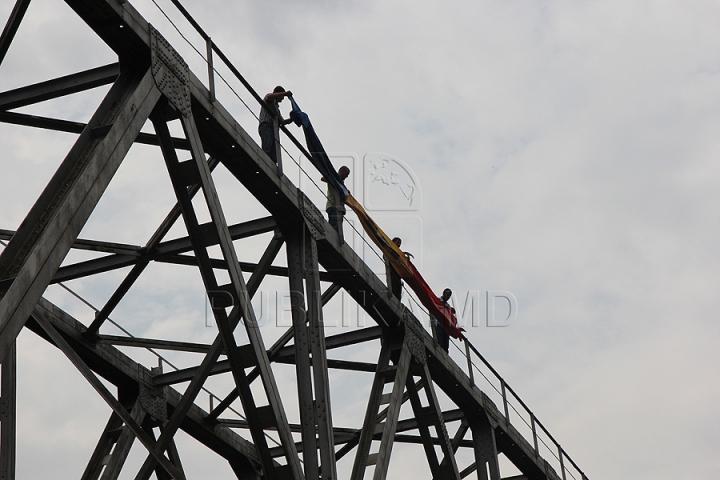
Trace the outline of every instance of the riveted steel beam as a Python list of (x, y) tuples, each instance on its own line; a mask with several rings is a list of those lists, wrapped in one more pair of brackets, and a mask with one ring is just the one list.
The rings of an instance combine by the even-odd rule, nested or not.
[[(0, 256), (0, 280), (11, 279), (0, 300), (0, 359), (16, 337), (85, 224), (160, 96), (159, 90), (155, 87), (151, 72), (131, 73), (119, 77), (62, 164)], [(93, 133), (93, 127), (110, 126), (100, 138)]]

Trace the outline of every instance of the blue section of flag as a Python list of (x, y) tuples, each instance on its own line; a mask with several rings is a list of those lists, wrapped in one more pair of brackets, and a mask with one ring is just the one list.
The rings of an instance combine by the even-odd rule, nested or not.
[(348, 196), (348, 191), (339, 175), (333, 166), (312, 125), (307, 114), (302, 111), (292, 96), (289, 96), (292, 106), (292, 110), (290, 113), (290, 117), (297, 126), (302, 126), (305, 136), (307, 148), (311, 156), (310, 161), (322, 175), (330, 185), (340, 193), (344, 202)]

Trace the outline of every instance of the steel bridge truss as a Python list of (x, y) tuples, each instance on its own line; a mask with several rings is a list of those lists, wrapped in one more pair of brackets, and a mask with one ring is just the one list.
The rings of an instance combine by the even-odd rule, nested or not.
[[(81, 479), (118, 479), (134, 441), (141, 442), (148, 456), (134, 478), (186, 479), (174, 436), (180, 429), (229, 462), (238, 479), (335, 479), (339, 460), (352, 459), (351, 479), (386, 478), (394, 442), (421, 445), (433, 479), (459, 479), (474, 474), (480, 479), (500, 480), (499, 454), (505, 455), (527, 479), (557, 479), (556, 471), (509, 422), (506, 403), (504, 415), (475, 384), (471, 368), (467, 373), (438, 347), (416, 317), (389, 293), (385, 285), (333, 230), (316, 207), (279, 169), (197, 78), (173, 47), (127, 2), (120, 0), (65, 0), (68, 5), (118, 54), (118, 63), (0, 93), (0, 121), (78, 134), (76, 141), (17, 231), (0, 230), (0, 238), (10, 241), (0, 256), (0, 356), (2, 360), (0, 408), (0, 479), (15, 479), (16, 391), (16, 338), (24, 326), (61, 350), (108, 405), (111, 413)], [(99, 330), (152, 261), (197, 267), (210, 300), (218, 334), (212, 344), (104, 335)], [(134, 142), (160, 146), (177, 202), (144, 246), (79, 239), (80, 233)], [(88, 326), (83, 324), (42, 297), (49, 285), (131, 266), (128, 273)], [(251, 301), (266, 275), (287, 277), (292, 305), (292, 327), (268, 348), (264, 342)], [(350, 429), (333, 424), (328, 368), (374, 375), (362, 424)], [(112, 86), (87, 124), (9, 111), (103, 85)], [(213, 171), (220, 162), (264, 207), (271, 215), (228, 226), (213, 178)], [(326, 337), (322, 308), (338, 291), (346, 291), (378, 325)], [(117, 345), (201, 353), (204, 360), (196, 367), (169, 372), (143, 366), (118, 350)], [(273, 367), (294, 364), (297, 383), (298, 424), (290, 424)], [(197, 398), (209, 377), (231, 375), (234, 388), (208, 412), (198, 405)], [(233, 240), (275, 232), (258, 263), (240, 261)], [(362, 343), (380, 346), (375, 363), (327, 358), (327, 351)], [(0, 40), (0, 63), (9, 48), (30, 0), (18, 0)], [(62, 265), (71, 248), (104, 252), (100, 258)], [(188, 235), (182, 239), (164, 240), (173, 225), (182, 220)], [(461, 466), (455, 452), (470, 448), (475, 461)], [(180, 120), (184, 136), (173, 138), (167, 123)], [(455, 405), (444, 412), (437, 398), (440, 389)], [(224, 418), (230, 406), (243, 410), (244, 420)], [(200, 202), (212, 219), (202, 224), (195, 209)], [(273, 265), (284, 244), (288, 267)], [(249, 342), (238, 345), (235, 329), (244, 329)], [(409, 403), (413, 415), (401, 419), (401, 408)], [(149, 119), (156, 133), (140, 132)], [(172, 386), (187, 383), (182, 394)], [(117, 387), (111, 392), (101, 378)], [(268, 444), (271, 433), (278, 444)]]

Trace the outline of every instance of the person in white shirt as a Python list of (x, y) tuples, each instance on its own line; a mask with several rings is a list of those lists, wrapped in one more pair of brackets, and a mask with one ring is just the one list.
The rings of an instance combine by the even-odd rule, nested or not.
[(287, 91), (281, 86), (276, 86), (272, 93), (269, 93), (263, 98), (270, 111), (264, 107), (261, 110), (259, 117), (259, 125), (258, 129), (261, 139), (262, 150), (277, 164), (275, 130), (274, 132), (273, 121), (275, 117), (279, 120), (279, 125), (287, 125), (293, 121), (290, 119), (283, 119), (278, 105), (285, 97), (293, 95), (291, 91)]

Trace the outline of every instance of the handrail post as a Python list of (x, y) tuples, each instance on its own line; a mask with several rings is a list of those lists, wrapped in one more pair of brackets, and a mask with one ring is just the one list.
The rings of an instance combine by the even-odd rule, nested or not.
[(505, 381), (501, 378), (501, 390), (502, 394), (504, 411), (506, 423), (506, 426), (510, 424), (509, 418), (509, 414), (507, 398)]
[(536, 429), (536, 425), (534, 413), (533, 415), (532, 412), (528, 412), (530, 413), (531, 422), (531, 426), (533, 437), (535, 453), (536, 457), (539, 457), (538, 440)]
[(465, 348), (468, 367), (470, 382), (471, 380), (471, 385), (475, 386), (473, 368), (473, 364), (471, 358), (471, 354), (468, 341), (466, 338), (464, 342), (465, 344)]
[(273, 127), (275, 142), (275, 148), (277, 168), (277, 173), (279, 177), (283, 176), (282, 162), (281, 153), (281, 147), (279, 133), (279, 126), (280, 118), (273, 118)]
[(562, 474), (562, 476), (563, 480), (566, 480), (566, 476), (564, 464), (563, 459), (563, 451), (562, 447), (558, 444), (559, 459), (560, 463), (560, 467)]
[(211, 103), (215, 102), (216, 98), (215, 89), (214, 75), (213, 54), (213, 44), (211, 38), (207, 36), (206, 41), (206, 51), (208, 71), (209, 86), (210, 98)]

